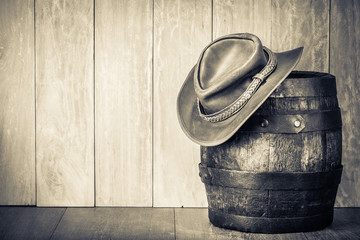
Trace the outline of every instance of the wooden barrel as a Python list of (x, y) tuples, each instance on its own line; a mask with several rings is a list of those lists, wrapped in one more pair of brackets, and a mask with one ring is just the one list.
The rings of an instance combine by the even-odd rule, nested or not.
[(209, 219), (216, 226), (248, 232), (275, 233), (312, 231), (321, 229), (331, 224), (333, 219), (333, 207), (342, 170), (341, 159), (342, 144), (341, 117), (336, 95), (336, 82), (334, 76), (324, 73), (294, 71), (241, 128), (231, 139), (220, 145), (212, 147), (201, 147), (200, 176), (206, 188), (208, 203)]

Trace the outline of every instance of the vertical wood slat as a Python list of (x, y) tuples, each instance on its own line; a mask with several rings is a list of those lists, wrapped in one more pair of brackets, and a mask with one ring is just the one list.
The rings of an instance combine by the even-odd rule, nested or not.
[(155, 0), (154, 5), (154, 110), (154, 143), (154, 206), (206, 206), (206, 196), (204, 187), (200, 180), (198, 166), (200, 159), (199, 146), (191, 142), (182, 131), (178, 122), (176, 108), (176, 101), (178, 93), (187, 75), (196, 62), (202, 50), (211, 40), (211, 0), (194, 1), (188, 0), (165, 1)]
[(360, 191), (359, 187), (360, 179), (359, 155), (360, 143), (360, 125), (359, 123), (360, 109), (359, 101), (360, 91), (360, 1), (354, 0), (331, 0), (330, 51), (330, 73), (336, 76), (339, 102), (342, 114), (343, 128), (343, 163), (344, 167), (342, 181), (339, 187), (336, 206), (360, 206)]
[(104, 0), (95, 2), (95, 89), (96, 109), (95, 113), (96, 171), (96, 206), (152, 206), (152, 84), (152, 1), (130, 1)]
[(35, 114), (34, 89), (34, 0), (22, 1), (7, 0), (0, 3), (0, 101), (1, 108), (0, 109), (0, 205), (35, 205)]
[(93, 0), (61, 0), (53, 1), (37, 0), (35, 8), (36, 20), (36, 133), (37, 143), (36, 147), (37, 167), (37, 206), (94, 206), (94, 144), (93, 85)]
[(300, 70), (318, 71), (323, 72), (328, 72), (329, 60), (329, 9), (330, 5), (329, 0), (319, 0), (315, 1), (305, 0), (272, 0), (271, 37), (271, 49), (275, 51), (283, 51), (293, 49), (299, 47), (304, 46), (304, 50), (299, 63), (295, 69)]
[(213, 37), (215, 39), (224, 35), (234, 33), (244, 33), (246, 32), (254, 34), (259, 37), (263, 45), (270, 47), (271, 33), (271, 1), (253, 0), (241, 0), (237, 1), (227, 0), (213, 0)]

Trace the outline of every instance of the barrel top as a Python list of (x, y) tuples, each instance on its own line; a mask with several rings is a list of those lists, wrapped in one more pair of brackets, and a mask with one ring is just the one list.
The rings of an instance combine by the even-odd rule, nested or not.
[(297, 78), (334, 78), (336, 77), (331, 74), (322, 72), (306, 71), (292, 71), (287, 78), (288, 79)]
[(337, 93), (336, 88), (336, 77), (328, 73), (317, 72), (305, 71), (293, 71), (285, 80), (270, 96), (270, 98), (293, 97), (301, 97), (324, 96), (336, 96)]

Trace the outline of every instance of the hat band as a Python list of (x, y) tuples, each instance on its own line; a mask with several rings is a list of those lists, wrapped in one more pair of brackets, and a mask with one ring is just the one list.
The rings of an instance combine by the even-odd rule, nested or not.
[(254, 94), (261, 84), (275, 69), (277, 65), (277, 60), (276, 56), (269, 48), (263, 47), (264, 51), (268, 54), (269, 58), (267, 63), (265, 67), (258, 73), (252, 77), (252, 81), (242, 95), (236, 100), (232, 103), (221, 110), (211, 114), (206, 114), (204, 109), (200, 102), (199, 98), (197, 98), (197, 105), (200, 117), (202, 117), (205, 121), (214, 122), (219, 122), (231, 117), (232, 116), (242, 109), (249, 100)]

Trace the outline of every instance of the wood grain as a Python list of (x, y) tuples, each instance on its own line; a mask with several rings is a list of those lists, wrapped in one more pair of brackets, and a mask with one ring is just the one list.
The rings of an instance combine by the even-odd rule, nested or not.
[(152, 206), (152, 6), (152, 1), (122, 1), (96, 1), (95, 10), (95, 67), (95, 86), (96, 112), (95, 116), (96, 180), (96, 206)]
[(246, 171), (285, 171), (290, 172), (294, 171), (303, 172), (318, 172), (331, 170), (341, 165), (341, 129), (333, 129), (335, 130), (318, 131), (305, 133), (293, 134), (254, 133), (244, 132), (237, 133), (231, 140), (224, 143), (220, 146), (210, 147), (201, 147), (202, 162), (210, 167), (230, 169)]
[(40, 0), (36, 3), (36, 74), (37, 78), (36, 85), (36, 131), (37, 143), (36, 147), (37, 167), (37, 206), (94, 206), (94, 142), (93, 85), (93, 0), (72, 0), (44, 1)]
[(50, 239), (52, 234), (56, 228), (66, 210), (65, 208), (46, 208), (24, 207), (0, 207), (0, 239), (4, 240), (23, 239)]
[(359, 26), (360, 18), (360, 1), (354, 1), (349, 0), (345, 1), (331, 1), (331, 16), (330, 63), (330, 72), (336, 76), (337, 80), (338, 95), (340, 108), (341, 108), (343, 124), (343, 159), (344, 169), (342, 183), (340, 186), (337, 201), (337, 206), (360, 206), (360, 187), (359, 189), (360, 177), (359, 157), (360, 151), (360, 125), (359, 121), (360, 111), (359, 99), (360, 93), (360, 49), (359, 45), (360, 39), (360, 30)]
[(230, 0), (213, 0), (213, 33), (214, 39), (226, 34), (235, 33), (243, 33), (247, 32), (252, 33), (259, 37), (263, 45), (270, 47), (271, 33), (271, 1), (253, 0), (242, 0), (238, 1)]
[(33, 0), (23, 1), (6, 0), (0, 2), (0, 90), (0, 103), (1, 107), (0, 112), (0, 205), (35, 205), (35, 133), (34, 68), (34, 15)]
[(295, 69), (328, 72), (329, 60), (329, 0), (320, 0), (316, 1), (306, 0), (273, 0), (271, 9), (272, 13), (271, 23), (271, 49), (275, 51), (284, 51), (299, 47), (304, 46), (304, 50), (300, 61)]
[(68, 208), (51, 239), (125, 239), (144, 239), (165, 240), (175, 239), (174, 224), (174, 210), (167, 208)]
[(268, 171), (270, 149), (269, 148), (270, 134), (264, 133), (252, 133), (242, 132), (237, 134), (236, 134), (228, 141), (219, 146), (209, 147), (201, 147), (202, 162), (204, 162), (207, 166), (219, 168), (232, 169), (248, 171)]
[(177, 119), (176, 104), (177, 95), (187, 75), (196, 62), (202, 50), (211, 40), (211, 1), (207, 0), (197, 1), (185, 1), (179, 0), (173, 1), (160, 0), (154, 2), (154, 108), (154, 185), (154, 206), (206, 206), (206, 195), (198, 174), (198, 165), (200, 161), (199, 146), (191, 142), (185, 135), (181, 129)]

